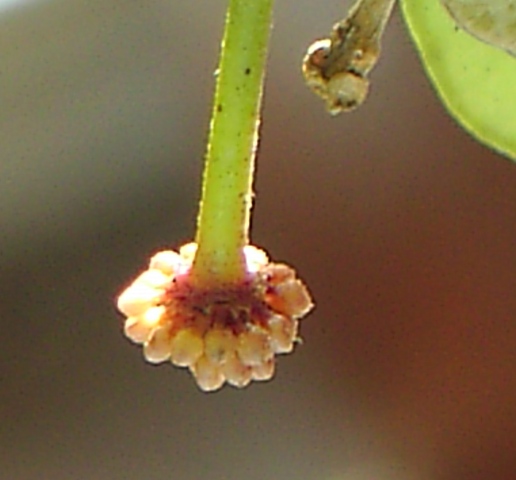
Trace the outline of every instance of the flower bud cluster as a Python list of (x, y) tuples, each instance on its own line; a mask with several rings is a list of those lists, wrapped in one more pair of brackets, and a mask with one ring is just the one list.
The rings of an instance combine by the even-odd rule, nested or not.
[(152, 257), (149, 266), (118, 298), (118, 308), (127, 318), (124, 325), (125, 335), (135, 343), (142, 344), (144, 357), (151, 363), (170, 362), (179, 367), (187, 367), (192, 373), (201, 389), (205, 391), (215, 391), (227, 383), (236, 387), (246, 387), (252, 380), (263, 381), (273, 378), (275, 366), (275, 355), (291, 352), (298, 337), (298, 320), (309, 312), (313, 305), (307, 289), (290, 266), (270, 262), (265, 252), (253, 246), (244, 247), (247, 271), (242, 283), (205, 289), (196, 285), (190, 274), (197, 244), (191, 243), (182, 247), (178, 253), (170, 250), (160, 252)]

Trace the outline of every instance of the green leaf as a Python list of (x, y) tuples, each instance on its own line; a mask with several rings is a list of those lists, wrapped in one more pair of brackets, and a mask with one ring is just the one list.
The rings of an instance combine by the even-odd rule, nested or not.
[(486, 44), (459, 28), (438, 0), (401, 0), (404, 17), (418, 49), (426, 70), (443, 102), (450, 112), (464, 128), (480, 141), (516, 161), (516, 58), (499, 48)]

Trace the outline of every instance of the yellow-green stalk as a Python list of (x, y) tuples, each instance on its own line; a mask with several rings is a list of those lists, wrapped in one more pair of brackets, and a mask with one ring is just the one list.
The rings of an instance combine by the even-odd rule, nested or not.
[(216, 87), (203, 180), (202, 193), (197, 224), (196, 240), (198, 249), (192, 269), (192, 279), (197, 285), (230, 284), (242, 280), (246, 272), (243, 247), (247, 245), (252, 204), (252, 183), (259, 128), (264, 75), (271, 25), (273, 0), (230, 0), (227, 13), (218, 69)]

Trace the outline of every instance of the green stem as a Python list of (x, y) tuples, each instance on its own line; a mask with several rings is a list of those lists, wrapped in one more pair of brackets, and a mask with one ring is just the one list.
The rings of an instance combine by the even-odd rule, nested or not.
[(199, 284), (208, 285), (237, 282), (245, 276), (245, 263), (242, 248), (247, 244), (252, 202), (252, 183), (257, 143), (264, 75), (270, 32), (273, 0), (230, 0), (227, 13), (219, 63), (217, 82), (203, 180), (202, 196), (197, 224), (196, 240), (198, 249), (192, 270), (192, 278)]

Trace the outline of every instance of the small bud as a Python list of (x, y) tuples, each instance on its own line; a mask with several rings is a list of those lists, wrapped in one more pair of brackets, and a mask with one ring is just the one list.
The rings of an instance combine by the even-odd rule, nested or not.
[(271, 308), (278, 313), (297, 318), (304, 316), (313, 306), (310, 296), (305, 286), (301, 281), (296, 279), (287, 281), (276, 286), (272, 292), (266, 295), (266, 301)]
[(246, 263), (248, 271), (253, 273), (258, 271), (266, 265), (268, 264), (269, 260), (267, 255), (264, 250), (263, 250), (251, 245), (244, 246), (244, 254), (246, 259)]
[(237, 337), (229, 329), (213, 328), (207, 332), (204, 338), (204, 351), (207, 358), (215, 364), (223, 364), (227, 359), (230, 356), (234, 353), (237, 343)]
[(190, 264), (193, 262), (195, 255), (197, 251), (197, 244), (193, 242), (190, 242), (180, 247), (179, 252), (183, 262), (189, 262)]
[(171, 345), (171, 351), (170, 355), (172, 363), (177, 366), (184, 367), (188, 367), (194, 365), (203, 354), (204, 350), (204, 341), (197, 331), (191, 328), (187, 328), (179, 331), (172, 340)]
[(276, 354), (290, 353), (293, 349), (293, 344), (297, 334), (297, 328), (298, 322), (294, 320), (281, 315), (275, 315), (269, 319), (268, 324), (270, 331), (270, 343), (273, 350)]
[(131, 317), (125, 320), (124, 327), (124, 333), (129, 339), (135, 343), (140, 344), (146, 342), (150, 336), (154, 327), (151, 326), (142, 321), (140, 317)]
[(170, 282), (170, 276), (165, 274), (161, 271), (157, 269), (150, 269), (145, 271), (141, 274), (137, 278), (132, 286), (141, 284), (145, 286), (151, 287), (155, 289), (164, 289)]
[(239, 357), (243, 364), (249, 366), (256, 366), (261, 364), (272, 358), (273, 354), (272, 350), (270, 346), (268, 337), (266, 333), (258, 331), (250, 331), (239, 334), (237, 352)]
[(236, 354), (234, 353), (227, 358), (226, 362), (222, 365), (221, 369), (228, 383), (233, 386), (240, 388), (247, 386), (252, 380), (252, 372), (251, 368), (244, 365)]
[(156, 328), (161, 320), (162, 317), (165, 313), (165, 307), (161, 306), (149, 308), (144, 314), (137, 317), (131, 317), (126, 320), (124, 327), (124, 332), (129, 339), (136, 343), (143, 343), (149, 339), (152, 333)]
[(120, 296), (118, 300), (117, 307), (122, 313), (128, 317), (138, 316), (144, 313), (149, 308), (158, 301), (163, 292), (154, 288), (145, 285), (141, 283), (134, 283), (124, 291)]
[(151, 363), (160, 363), (169, 359), (171, 350), (170, 346), (171, 342), (170, 334), (167, 328), (161, 327), (154, 331), (149, 341), (144, 344), (143, 352), (146, 360)]
[(191, 369), (194, 376), (200, 389), (204, 391), (213, 391), (221, 388), (224, 383), (225, 379), (220, 367), (212, 362), (204, 356), (202, 356)]
[(271, 379), (274, 375), (275, 367), (274, 360), (272, 359), (268, 361), (257, 366), (252, 367), (252, 379), (259, 381), (266, 381)]
[(268, 278), (268, 283), (273, 286), (274, 286), (295, 278), (295, 271), (287, 265), (283, 264), (270, 264), (265, 270), (266, 274)]
[(159, 252), (152, 257), (150, 261), (150, 269), (155, 269), (160, 271), (166, 275), (173, 275), (176, 271), (179, 264), (180, 264), (181, 258), (179, 254), (175, 252), (170, 250), (169, 250)]

